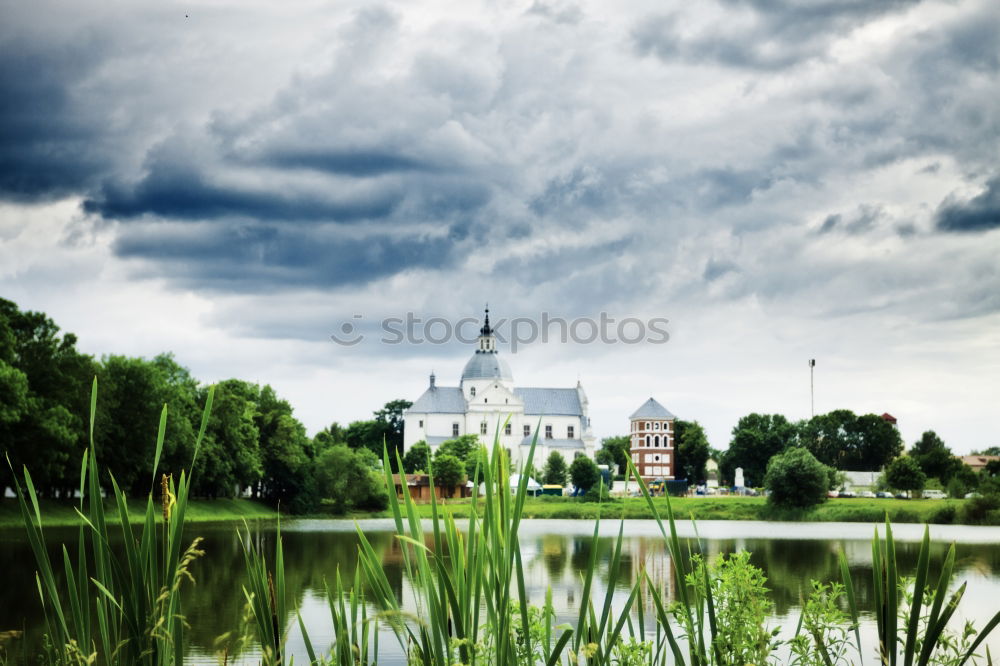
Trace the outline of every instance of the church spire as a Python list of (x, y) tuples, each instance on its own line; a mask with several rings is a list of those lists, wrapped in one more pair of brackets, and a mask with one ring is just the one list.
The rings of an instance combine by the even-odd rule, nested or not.
[(489, 308), (487, 303), (485, 310), (484, 324), (480, 331), (481, 336), (488, 336), (492, 335), (492, 330), (490, 326), (489, 317)]
[(480, 330), (480, 335), (478, 339), (478, 346), (477, 353), (496, 353), (496, 345), (495, 338), (493, 334), (493, 330), (490, 325), (488, 303), (485, 309), (484, 323)]

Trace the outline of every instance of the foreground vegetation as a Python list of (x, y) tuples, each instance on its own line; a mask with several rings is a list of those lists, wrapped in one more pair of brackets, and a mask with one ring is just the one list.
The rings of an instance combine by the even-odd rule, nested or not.
[[(595, 523), (591, 560), (581, 584), (580, 612), (573, 622), (557, 624), (550, 591), (541, 599), (528, 598), (517, 528), (525, 515), (527, 476), (513, 495), (506, 484), (510, 473), (503, 451), (495, 441), (491, 457), (483, 449), (474, 475), (483, 478), (484, 495), (473, 494), (465, 530), (434, 501), (430, 504), (431, 530), (424, 532), (420, 510), (406, 494), (402, 503), (389, 493), (391, 513), (416, 608), (403, 608), (379, 556), (359, 528), (359, 562), (354, 572), (329, 572), (328, 597), (335, 638), (330, 646), (314, 645), (298, 611), (288, 606), (280, 533), (272, 556), (261, 551), (249, 534), (244, 538), (246, 622), (219, 640), (222, 660), (259, 645), (259, 660), (267, 665), (292, 662), (285, 649), (291, 617), (297, 617), (311, 664), (373, 664), (379, 661), (378, 627), (390, 628), (410, 663), (446, 666), (457, 664), (684, 664), (711, 666), (775, 663), (788, 654), (797, 663), (829, 666), (863, 662), (863, 645), (854, 585), (845, 557), (841, 554), (842, 583), (814, 583), (793, 639), (784, 643), (766, 622), (772, 605), (762, 572), (751, 564), (745, 552), (711, 561), (678, 539), (671, 501), (653, 500), (642, 485), (643, 499), (660, 528), (672, 565), (674, 599), (663, 596), (670, 582), (656, 579), (641, 566), (636, 581), (622, 559), (623, 521), (607, 571), (603, 597), (594, 584), (599, 523)], [(41, 654), (20, 657), (55, 664), (85, 663), (181, 665), (185, 654), (184, 596), (200, 551), (200, 539), (186, 540), (191, 477), (155, 477), (167, 426), (162, 418), (156, 444), (150, 488), (159, 488), (158, 505), (149, 491), (141, 524), (113, 520), (101, 499), (100, 470), (93, 434), (80, 468), (78, 513), (83, 521), (75, 553), (63, 548), (61, 562), (49, 561), (37, 495), (29, 470), (23, 470), (17, 483), (20, 511), (38, 567), (38, 589), (45, 612), (47, 637)], [(934, 576), (929, 567), (930, 541), (925, 530), (914, 581), (900, 577), (889, 521), (882, 538), (876, 529), (872, 544), (877, 650), (868, 660), (905, 665), (977, 663), (975, 655), (984, 638), (1000, 623), (1000, 611), (979, 627), (952, 628), (949, 623), (965, 592), (965, 583), (953, 590), (954, 545)], [(120, 517), (129, 514), (128, 498), (111, 475), (112, 499)], [(214, 394), (210, 389), (194, 449), (195, 462), (208, 422)], [(630, 591), (623, 608), (612, 608), (614, 592), (623, 587)], [(393, 481), (389, 453), (383, 453), (383, 474), (387, 485)], [(123, 532), (123, 552), (109, 546), (114, 529)], [(96, 407), (96, 380), (91, 397), (91, 424)], [(626, 504), (603, 507), (615, 515)]]

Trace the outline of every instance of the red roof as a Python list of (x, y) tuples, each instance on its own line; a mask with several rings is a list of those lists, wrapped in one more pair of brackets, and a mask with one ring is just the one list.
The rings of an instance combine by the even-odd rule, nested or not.
[(895, 424), (897, 423), (897, 419), (895, 417), (888, 413), (883, 413), (881, 416), (882, 419), (890, 423)]

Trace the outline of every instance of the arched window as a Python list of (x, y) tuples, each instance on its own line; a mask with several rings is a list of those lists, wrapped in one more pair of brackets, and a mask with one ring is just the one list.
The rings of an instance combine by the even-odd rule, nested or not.
[(645, 422), (644, 427), (647, 431), (648, 430), (650, 429), (650, 424), (649, 422)]
[(659, 430), (660, 428), (660, 423), (658, 422), (654, 422), (654, 428), (655, 430)]
[(655, 447), (659, 447), (660, 443), (660, 439), (658, 434), (654, 438), (654, 445)]
[(651, 440), (649, 435), (646, 435), (645, 438), (645, 446), (649, 447), (651, 443)]
[(475, 387), (471, 387), (470, 390), (470, 397), (475, 397), (476, 393), (476, 391)]

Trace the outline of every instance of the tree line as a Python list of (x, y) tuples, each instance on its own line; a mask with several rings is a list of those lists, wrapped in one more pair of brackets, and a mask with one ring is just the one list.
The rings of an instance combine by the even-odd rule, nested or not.
[[(197, 431), (208, 390), (167, 352), (150, 359), (111, 355), (96, 359), (79, 351), (75, 334), (62, 332), (46, 314), (20, 310), (15, 303), (0, 298), (0, 443), (14, 470), (26, 464), (41, 497), (69, 498), (79, 484), (80, 460), (87, 445), (90, 387), (95, 376), (99, 387), (93, 434), (106, 477), (101, 482), (109, 488), (111, 476), (134, 497), (147, 493), (152, 471), (155, 439), (163, 406), (168, 410), (166, 434), (158, 471), (176, 475), (191, 468)], [(372, 419), (341, 426), (335, 422), (311, 438), (289, 404), (271, 387), (233, 378), (216, 384), (213, 408), (197, 459), (192, 494), (208, 498), (248, 495), (298, 513), (317, 509), (326, 497), (332, 501), (334, 510), (380, 505), (387, 499), (375, 476), (384, 446), (402, 449), (402, 413), (411, 403), (396, 399), (375, 412)], [(10, 465), (0, 463), (0, 497), (13, 486)]]

